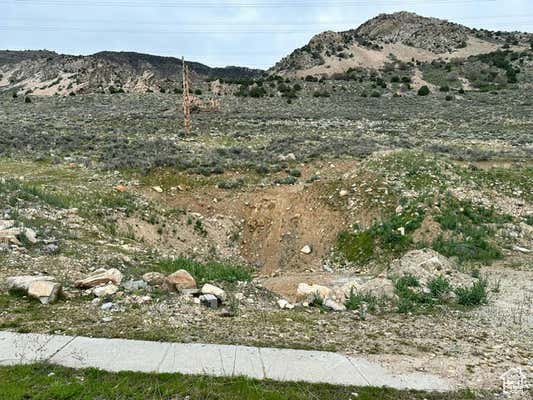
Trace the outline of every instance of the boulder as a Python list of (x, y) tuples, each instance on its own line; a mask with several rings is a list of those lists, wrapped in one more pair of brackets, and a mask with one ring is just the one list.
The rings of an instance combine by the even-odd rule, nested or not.
[(198, 287), (195, 280), (189, 272), (185, 270), (179, 270), (165, 278), (165, 282), (169, 290), (173, 291), (177, 290), (186, 289), (194, 289)]
[(165, 280), (165, 275), (161, 273), (157, 272), (148, 272), (143, 275), (142, 278), (145, 282), (152, 286), (158, 286), (163, 284)]
[(32, 244), (36, 244), (38, 240), (37, 239), (37, 235), (35, 231), (29, 228), (26, 228), (23, 233), (28, 241), (29, 242)]
[(118, 288), (116, 285), (112, 284), (106, 284), (108, 285), (96, 287), (93, 291), (94, 295), (98, 297), (105, 297), (110, 296), (118, 292)]
[(61, 293), (62, 287), (60, 283), (49, 281), (33, 281), (29, 286), (28, 291), (28, 295), (39, 300), (43, 304), (50, 304), (56, 301)]
[(17, 291), (27, 293), (31, 284), (40, 281), (55, 282), (55, 278), (51, 276), (15, 276), (13, 277), (9, 277), (5, 280), (9, 291)]
[(111, 283), (116, 285), (120, 285), (122, 278), (122, 273), (117, 269), (113, 268), (108, 270), (100, 269), (96, 271), (87, 277), (83, 279), (79, 280), (74, 283), (75, 287), (84, 289), (96, 287), (104, 284)]
[(318, 296), (322, 299), (325, 299), (331, 296), (331, 289), (327, 287), (319, 285), (309, 285), (305, 283), (299, 283), (297, 290), (297, 298), (301, 301), (311, 301)]
[(472, 284), (475, 280), (471, 277), (458, 271), (456, 264), (446, 257), (431, 249), (409, 251), (402, 257), (392, 262), (389, 268), (388, 277), (393, 280), (409, 275), (417, 278), (421, 286), (426, 287), (430, 281), (440, 276), (445, 277), (454, 286), (467, 286)]
[(204, 295), (208, 295), (208, 294), (216, 296), (222, 302), (226, 300), (226, 294), (224, 290), (220, 288), (210, 284), (206, 284), (201, 288), (201, 293)]

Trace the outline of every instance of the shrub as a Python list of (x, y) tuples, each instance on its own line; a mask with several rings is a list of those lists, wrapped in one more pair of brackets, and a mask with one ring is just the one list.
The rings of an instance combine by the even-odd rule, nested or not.
[(392, 77), (391, 78), (391, 83), (399, 83), (400, 81), (400, 77), (398, 76), (394, 76)]
[(445, 98), (446, 101), (451, 101), (455, 98), (451, 95), (447, 95)]
[(26, 103), (32, 103), (32, 102), (31, 98), (26, 96), (24, 100), (25, 102)]
[(450, 292), (452, 288), (449, 282), (446, 278), (440, 276), (436, 278), (435, 278), (428, 283), (428, 287), (430, 290), (432, 295), (437, 298), (440, 298)]
[(288, 176), (284, 178), (279, 178), (275, 180), (274, 179), (274, 184), (285, 185), (295, 185), (293, 184), (297, 183), (297, 178), (293, 176)]
[(446, 85), (442, 86), (441, 86), (439, 90), (442, 92), (448, 92), (450, 91), (450, 87)]
[(370, 294), (364, 294), (358, 293), (352, 289), (349, 297), (346, 301), (345, 305), (348, 310), (359, 310), (363, 304), (367, 304), (367, 310), (370, 312), (374, 312), (379, 302), (377, 297)]
[(196, 89), (194, 92), (195, 95), (202, 95), (202, 90), (200, 89)]
[(430, 90), (428, 86), (424, 85), (418, 91), (418, 96), (426, 96), (430, 94)]
[(488, 303), (488, 291), (487, 293), (488, 282), (486, 279), (482, 278), (475, 282), (473, 286), (469, 288), (460, 287), (455, 290), (457, 296), (457, 300), (459, 304), (467, 306), (472, 306), (484, 304)]
[(14, 99), (16, 99), (18, 96), (17, 92), (13, 92), (12, 97)]
[(381, 97), (381, 95), (378, 91), (374, 91), (371, 93), (371, 97), (377, 98)]
[(366, 231), (361, 233), (341, 232), (338, 237), (337, 240), (336, 248), (344, 257), (347, 261), (362, 264), (368, 263), (374, 255), (374, 239), (371, 233)]

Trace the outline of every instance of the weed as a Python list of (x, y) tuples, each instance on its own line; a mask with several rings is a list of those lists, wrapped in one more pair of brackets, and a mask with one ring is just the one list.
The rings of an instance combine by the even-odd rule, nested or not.
[(481, 278), (476, 282), (469, 288), (460, 287), (455, 289), (455, 292), (457, 296), (457, 300), (459, 304), (467, 306), (473, 306), (485, 304), (488, 302), (488, 294), (487, 290), (488, 286), (488, 282), (485, 278)]

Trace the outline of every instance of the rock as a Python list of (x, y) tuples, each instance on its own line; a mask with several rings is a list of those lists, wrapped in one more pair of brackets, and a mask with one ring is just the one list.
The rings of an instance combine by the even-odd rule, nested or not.
[(305, 300), (310, 302), (318, 296), (322, 299), (325, 299), (329, 297), (331, 293), (331, 289), (327, 287), (319, 285), (309, 285), (305, 283), (298, 284), (297, 293), (297, 298), (300, 300)]
[(76, 288), (92, 288), (103, 284), (112, 283), (116, 285), (120, 285), (122, 278), (122, 273), (117, 269), (113, 268), (108, 270), (100, 269), (96, 271), (84, 279), (76, 281), (74, 284)]
[(210, 294), (206, 294), (201, 296), (200, 295), (199, 299), (201, 303), (202, 304), (209, 308), (216, 309), (218, 306), (218, 298), (214, 295)]
[(404, 210), (403, 206), (399, 205), (396, 209), (396, 211), (395, 209), (396, 214), (401, 214)]
[(282, 309), (294, 309), (294, 305), (291, 304), (287, 301), (283, 299), (279, 299), (277, 303), (281, 310)]
[(28, 292), (29, 288), (32, 283), (42, 281), (51, 282), (55, 282), (55, 278), (50, 276), (16, 276), (12, 277), (9, 277), (5, 280), (9, 291), (17, 291), (22, 292), (26, 294)]
[(161, 273), (157, 272), (148, 272), (143, 275), (142, 278), (145, 282), (152, 286), (158, 286), (163, 284), (165, 280), (165, 275)]
[(47, 244), (47, 245), (43, 247), (41, 251), (46, 254), (54, 254), (59, 252), (59, 247), (57, 244), (51, 243), (52, 244)]
[(61, 292), (62, 288), (61, 284), (56, 282), (39, 280), (41, 281), (33, 281), (29, 286), (28, 291), (28, 295), (39, 300), (43, 304), (50, 304), (56, 301)]
[(220, 288), (210, 284), (206, 284), (201, 288), (201, 293), (204, 295), (208, 295), (208, 294), (216, 296), (217, 298), (223, 302), (226, 300), (226, 294), (224, 290)]
[(340, 190), (339, 195), (340, 197), (344, 197), (348, 196), (349, 193), (348, 190), (342, 189), (344, 190)]
[(153, 190), (158, 193), (163, 193), (163, 189), (159, 186), (155, 186), (151, 188), (153, 189)]
[(533, 250), (530, 250), (519, 246), (515, 246), (514, 245), (513, 250), (526, 254), (533, 253)]
[(421, 250), (414, 250), (407, 253), (402, 257), (392, 262), (389, 268), (387, 277), (393, 280), (409, 275), (417, 278), (421, 286), (426, 287), (431, 280), (443, 275), (453, 286), (467, 286), (473, 283), (474, 279), (468, 275), (459, 272), (457, 266), (451, 260), (431, 249), (425, 249)]
[(113, 295), (118, 292), (118, 288), (116, 285), (112, 284), (108, 284), (104, 286), (97, 287), (93, 290), (93, 294), (98, 297), (105, 297)]
[(32, 244), (36, 244), (38, 240), (37, 239), (36, 237), (37, 235), (35, 231), (29, 228), (26, 228), (23, 233), (28, 241)]
[(312, 247), (310, 245), (306, 245), (300, 250), (301, 252), (302, 253), (308, 255), (312, 253)]
[(114, 189), (118, 192), (123, 193), (127, 191), (127, 187), (124, 185), (120, 184), (114, 187)]
[(390, 279), (382, 278), (375, 278), (368, 281), (360, 286), (358, 292), (363, 294), (372, 295), (381, 298), (385, 297), (390, 299), (395, 297), (395, 288), (394, 284)]
[(107, 302), (101, 305), (103, 306), (99, 307), (104, 311), (110, 311), (115, 305), (115, 304), (111, 302)]
[(128, 291), (136, 291), (146, 289), (148, 285), (144, 280), (128, 280), (130, 281), (126, 281), (123, 285), (123, 288)]
[(5, 230), (6, 230), (13, 227), (15, 223), (15, 221), (13, 220), (0, 220), (0, 231)]
[(349, 298), (353, 290), (354, 294), (355, 293), (359, 292), (361, 286), (361, 282), (357, 281), (352, 281), (345, 284), (341, 287), (341, 291), (344, 295), (345, 298)]
[(185, 270), (179, 270), (165, 278), (165, 282), (169, 290), (173, 291), (177, 290), (186, 289), (194, 289), (198, 287), (195, 280), (189, 272)]
[(346, 311), (346, 307), (342, 304), (340, 304), (333, 300), (328, 298), (323, 303), (325, 307), (329, 308), (334, 311), (339, 312)]

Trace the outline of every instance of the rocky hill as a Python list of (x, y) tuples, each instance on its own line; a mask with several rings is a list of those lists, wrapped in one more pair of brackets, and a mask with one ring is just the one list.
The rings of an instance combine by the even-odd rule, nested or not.
[(297, 50), (277, 63), (269, 72), (289, 76), (330, 76), (336, 73), (343, 73), (352, 68), (380, 69), (387, 64), (399, 61), (408, 62), (428, 62), (439, 59), (448, 60), (493, 52), (503, 47), (518, 50), (529, 48), (533, 35), (519, 32), (495, 32), (473, 29), (443, 20), (423, 17), (410, 12), (400, 12), (392, 14), (382, 14), (366, 22), (356, 29), (342, 32), (327, 31), (313, 37), (307, 45)]
[[(37, 95), (55, 95), (83, 94), (99, 92), (130, 92), (167, 91), (181, 88), (181, 60), (171, 57), (165, 57), (129, 52), (102, 52), (87, 56), (79, 56), (65, 55), (44, 51), (0, 51), (0, 90), (10, 90)], [(261, 77), (262, 71), (239, 67), (214, 68), (195, 62), (188, 62), (193, 80), (201, 80), (221, 78)]]

